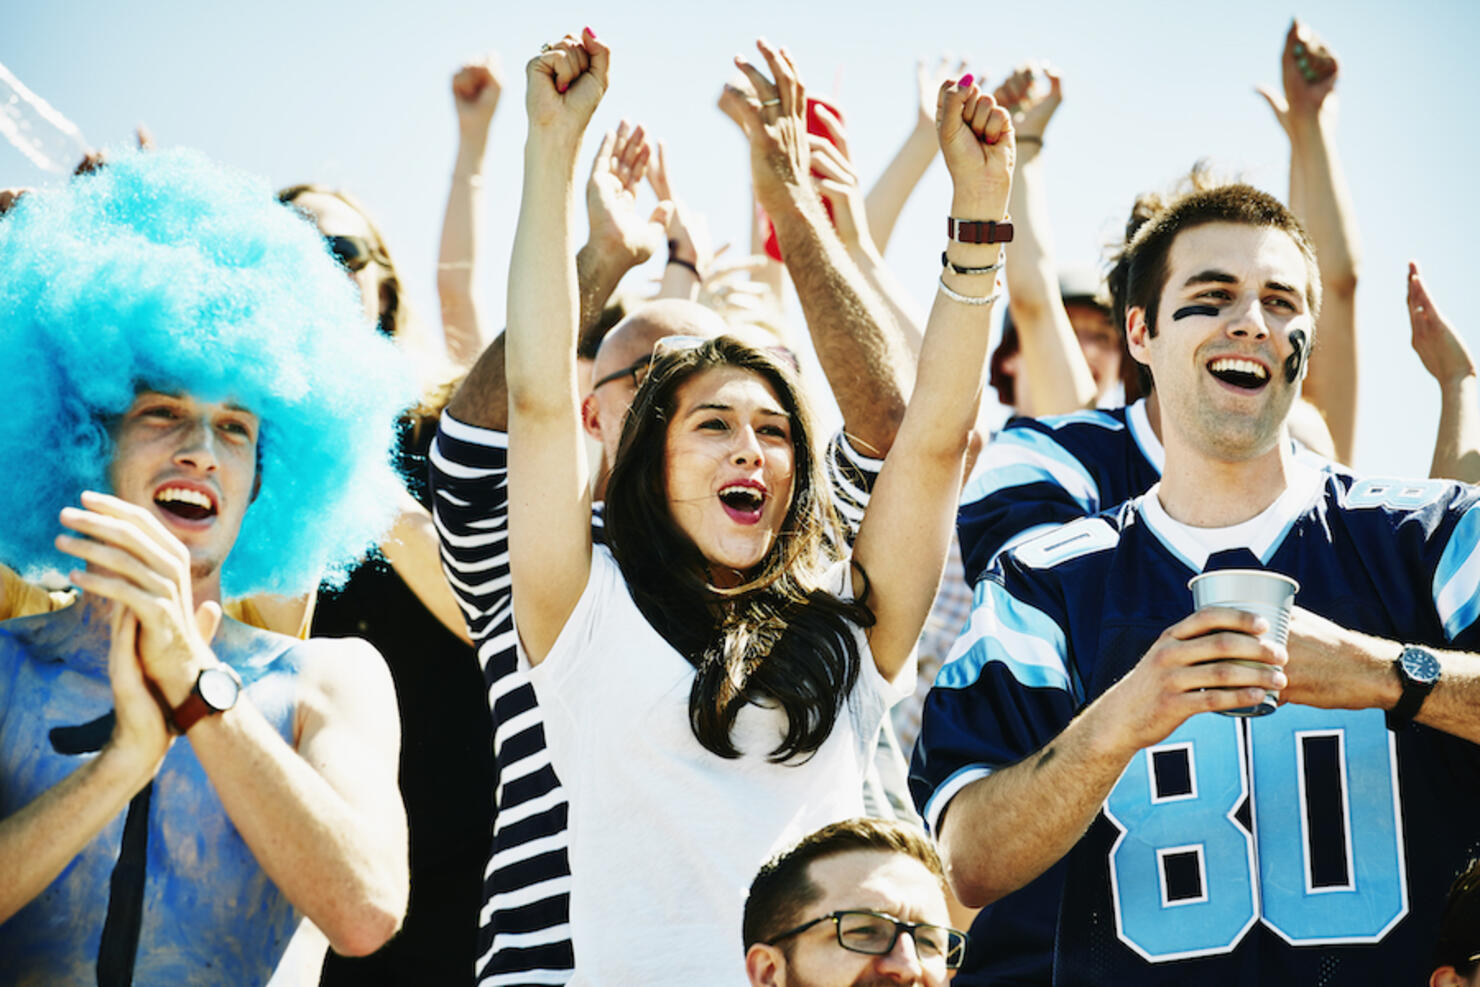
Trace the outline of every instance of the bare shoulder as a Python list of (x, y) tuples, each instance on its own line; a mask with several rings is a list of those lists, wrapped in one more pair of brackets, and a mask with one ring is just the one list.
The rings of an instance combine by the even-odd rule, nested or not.
[(392, 727), (399, 723), (394, 687), (387, 665), (378, 651), (365, 640), (357, 638), (311, 638), (293, 643), (291, 654), (298, 671), (298, 711), (300, 727), (331, 718), (343, 724), (362, 724)]
[(305, 730), (328, 725), (349, 725), (361, 722), (396, 721), (395, 691), (385, 661), (374, 647), (360, 638), (318, 638), (300, 639), (226, 619), (212, 644), (217, 656), (232, 665), (249, 682), (257, 669), (280, 664), (291, 669), (295, 679), (297, 733), (301, 737)]

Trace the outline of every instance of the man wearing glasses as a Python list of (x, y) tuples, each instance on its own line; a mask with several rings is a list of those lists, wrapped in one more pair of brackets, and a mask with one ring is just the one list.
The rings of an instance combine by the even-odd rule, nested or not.
[(884, 983), (935, 987), (949, 982), (965, 956), (966, 934), (948, 927), (944, 872), (932, 843), (917, 829), (891, 821), (859, 818), (825, 826), (763, 866), (750, 886), (743, 917), (746, 971), (754, 987), (816, 987)]

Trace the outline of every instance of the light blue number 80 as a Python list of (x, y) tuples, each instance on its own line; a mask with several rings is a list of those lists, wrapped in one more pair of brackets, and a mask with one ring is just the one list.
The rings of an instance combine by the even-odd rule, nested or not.
[[(1118, 934), (1131, 948), (1152, 962), (1228, 952), (1259, 919), (1288, 942), (1305, 945), (1377, 941), (1408, 912), (1393, 751), (1381, 710), (1331, 711), (1291, 705), (1268, 717), (1248, 721), (1252, 748), (1247, 758), (1240, 721), (1207, 713), (1192, 717), (1162, 743), (1135, 756), (1106, 801), (1105, 813), (1122, 832), (1111, 851), (1110, 867)], [(1313, 887), (1308, 850), (1302, 737), (1337, 737), (1349, 882), (1343, 887)], [(1184, 748), (1193, 785), (1191, 793), (1157, 792), (1153, 755)], [(1165, 856), (1194, 861), (1200, 894), (1174, 899), (1167, 896)], [(1259, 847), (1233, 816), (1247, 791), (1246, 777), (1252, 777), (1254, 818)]]

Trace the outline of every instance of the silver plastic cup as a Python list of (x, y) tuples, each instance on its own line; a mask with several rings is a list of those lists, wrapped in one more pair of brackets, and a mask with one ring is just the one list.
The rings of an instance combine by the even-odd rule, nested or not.
[[(1260, 570), (1220, 570), (1200, 574), (1192, 578), (1188, 583), (1197, 610), (1213, 607), (1225, 607), (1253, 613), (1265, 618), (1269, 626), (1268, 632), (1260, 637), (1283, 645), (1287, 642), (1290, 618), (1299, 584), (1296, 580), (1278, 573)], [(1219, 711), (1226, 715), (1249, 717), (1273, 713), (1277, 706), (1278, 692), (1267, 692), (1264, 700), (1255, 706)], [(1262, 662), (1228, 659), (1249, 666), (1264, 667)]]

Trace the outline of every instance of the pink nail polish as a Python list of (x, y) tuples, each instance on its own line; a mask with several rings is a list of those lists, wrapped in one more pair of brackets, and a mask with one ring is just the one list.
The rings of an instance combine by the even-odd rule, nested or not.
[(585, 34), (594, 39), (597, 37), (594, 31), (588, 25), (583, 29)]
[(568, 89), (568, 85), (557, 84), (557, 92), (564, 94)]
[(967, 73), (961, 77), (957, 85), (962, 88), (966, 88), (971, 86), (974, 80), (974, 75), (971, 73)]

